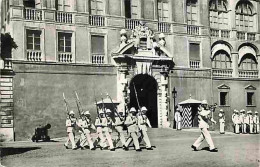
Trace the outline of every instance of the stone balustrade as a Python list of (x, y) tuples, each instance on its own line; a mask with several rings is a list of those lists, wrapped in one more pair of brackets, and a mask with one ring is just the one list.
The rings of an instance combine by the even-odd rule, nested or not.
[(140, 20), (128, 19), (124, 20), (126, 21), (125, 24), (126, 29), (130, 29), (131, 30), (135, 29), (135, 27), (139, 25)]
[(171, 32), (171, 24), (166, 22), (158, 22), (158, 31), (161, 32), (166, 33)]
[(105, 62), (104, 57), (105, 59), (105, 55), (103, 54), (92, 54), (92, 61), (91, 59), (92, 64), (104, 64)]
[(24, 18), (27, 20), (43, 20), (43, 17), (42, 10), (35, 9), (31, 8), (25, 8), (24, 11)]
[(105, 17), (104, 16), (96, 15), (90, 15), (89, 18), (89, 22), (91, 26), (105, 26)]
[(200, 35), (200, 27), (199, 26), (191, 25), (187, 25), (187, 34), (192, 35)]
[(213, 29), (211, 27), (210, 32), (211, 37), (224, 38), (230, 38), (230, 30), (227, 30)]
[(213, 76), (222, 77), (232, 77), (233, 70), (231, 69), (212, 69), (212, 74)]
[(13, 69), (12, 68), (12, 60), (10, 59), (5, 59), (4, 62), (4, 69), (9, 70)]
[(196, 69), (200, 68), (200, 61), (190, 61), (190, 68)]
[(58, 55), (58, 62), (67, 63), (72, 63), (73, 59), (72, 54), (71, 52), (59, 52)]
[(42, 55), (41, 51), (29, 50), (27, 50), (27, 59), (28, 61), (32, 61), (37, 62), (42, 61)]
[(239, 70), (239, 77), (242, 78), (258, 78), (258, 70)]
[(56, 22), (61, 23), (73, 23), (73, 14), (71, 13), (66, 12), (56, 11)]

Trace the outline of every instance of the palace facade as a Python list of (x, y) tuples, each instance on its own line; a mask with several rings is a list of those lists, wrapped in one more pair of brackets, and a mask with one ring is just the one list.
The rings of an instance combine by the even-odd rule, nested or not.
[[(206, 99), (211, 104), (217, 103), (217, 108), (213, 118), (218, 119), (219, 109), (224, 109), (226, 116), (226, 129), (232, 132), (232, 125), (231, 116), (234, 109), (260, 111), (259, 101), (260, 97), (260, 51), (260, 2), (256, 0), (2, 0), (1, 9), (2, 33), (10, 33), (19, 48), (12, 51), (12, 58), (3, 58), (4, 63), (1, 70), (0, 99), (1, 108), (0, 112), (1, 132), (6, 140), (29, 140), (34, 132), (34, 128), (39, 125), (51, 124), (50, 137), (60, 137), (65, 135), (65, 126), (66, 112), (63, 100), (63, 92), (72, 110), (77, 111), (74, 94), (77, 91), (84, 109), (90, 111), (94, 119), (96, 114), (95, 99), (99, 100), (108, 93), (120, 103), (118, 110), (125, 112), (125, 105), (139, 107), (145, 105), (149, 110), (148, 115), (153, 127), (165, 128), (174, 127), (174, 105), (189, 98), (200, 100)], [(189, 128), (197, 126), (196, 116), (197, 106), (191, 104), (186, 106), (185, 113), (183, 111), (183, 126)]]

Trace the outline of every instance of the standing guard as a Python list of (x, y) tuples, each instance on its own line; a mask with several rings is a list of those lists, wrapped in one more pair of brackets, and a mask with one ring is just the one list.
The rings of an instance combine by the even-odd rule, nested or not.
[(240, 124), (241, 126), (239, 111), (238, 110), (234, 110), (235, 112), (235, 114), (233, 120), (235, 128), (235, 133), (238, 134), (240, 133)]
[(253, 117), (251, 109), (249, 112), (248, 110), (248, 118), (249, 132), (251, 134), (253, 134), (253, 128), (254, 126), (253, 121)]
[(231, 117), (233, 124), (233, 132), (236, 133), (235, 128), (235, 123), (234, 119), (236, 115), (236, 111), (237, 111), (235, 108)]
[(100, 148), (101, 150), (107, 147), (107, 144), (105, 142), (106, 140), (103, 134), (102, 125), (102, 120), (104, 116), (104, 112), (101, 110), (103, 109), (99, 110), (99, 115), (100, 116), (96, 117), (95, 123), (96, 129), (98, 135)]
[(130, 110), (128, 115), (125, 121), (125, 124), (128, 128), (128, 133), (130, 133), (130, 137), (127, 141), (126, 143), (126, 147), (128, 147), (128, 146), (131, 142), (133, 140), (136, 151), (141, 151), (138, 140), (137, 134), (138, 132), (137, 119), (134, 115), (136, 112), (136, 110), (133, 106)]
[(255, 115), (253, 117), (254, 129), (254, 133), (258, 134), (259, 132), (259, 120), (258, 113), (259, 112), (255, 111)]
[(249, 131), (248, 132), (249, 128), (249, 112), (248, 110), (244, 116), (244, 133), (248, 133)]
[(245, 118), (245, 111), (243, 108), (241, 111), (240, 109), (240, 114), (239, 119), (240, 117), (240, 123), (241, 133), (244, 133), (242, 134), (246, 133), (246, 129)]
[(141, 109), (141, 113), (139, 114), (137, 118), (138, 120), (138, 125), (143, 137), (144, 141), (145, 141), (147, 150), (153, 150), (153, 147), (152, 149), (151, 145), (147, 132), (147, 124), (151, 129), (152, 127), (149, 120), (147, 116), (146, 117), (147, 108), (143, 106)]
[(68, 148), (69, 141), (70, 141), (72, 145), (72, 149), (75, 150), (77, 149), (75, 142), (75, 129), (77, 118), (76, 120), (75, 115), (73, 111), (71, 110), (69, 113), (69, 115), (66, 120), (66, 124), (67, 130), (68, 138), (65, 144), (64, 145), (66, 148), (67, 150)]
[(176, 130), (181, 130), (182, 117), (180, 112), (179, 108), (176, 108), (175, 116), (176, 126)]
[(225, 115), (223, 109), (220, 109), (219, 117), (220, 129), (220, 134), (225, 134)]
[(127, 151), (128, 149), (128, 147), (126, 147), (126, 142), (125, 137), (123, 132), (123, 128), (124, 120), (121, 118), (124, 118), (123, 113), (124, 112), (118, 112), (119, 115), (116, 114), (115, 117), (115, 122), (112, 123), (112, 124), (115, 128), (116, 132), (118, 133), (118, 137), (120, 140), (122, 144), (123, 149)]
[(209, 152), (218, 152), (218, 151), (215, 147), (212, 140), (211, 136), (208, 130), (209, 127), (208, 122), (209, 121), (211, 120), (211, 122), (216, 123), (212, 118), (210, 118), (211, 111), (209, 110), (207, 110), (207, 101), (205, 100), (203, 100), (201, 106), (203, 108), (198, 108), (199, 112), (198, 111), (199, 117), (198, 115), (199, 121), (199, 127), (201, 131), (201, 135), (199, 137), (191, 147), (192, 149), (193, 147), (194, 151), (198, 151), (198, 147), (200, 146), (205, 138), (210, 148)]
[(105, 135), (110, 147), (110, 151), (115, 151), (115, 150), (112, 140), (112, 135), (111, 137), (112, 131), (112, 124), (111, 111), (110, 109), (106, 109), (105, 117), (101, 119), (102, 121), (103, 133), (104, 131)]
[[(86, 141), (87, 139), (89, 146), (90, 150), (95, 150), (93, 143), (93, 142), (90, 135), (91, 129), (95, 129), (95, 126), (92, 124), (90, 116), (90, 112), (89, 111), (85, 111), (87, 112), (84, 112), (84, 117), (82, 125), (83, 133), (85, 137), (84, 141), (85, 140)], [(84, 145), (80, 145), (81, 148), (84, 149)], [(85, 143), (83, 142), (82, 142), (83, 144)]]

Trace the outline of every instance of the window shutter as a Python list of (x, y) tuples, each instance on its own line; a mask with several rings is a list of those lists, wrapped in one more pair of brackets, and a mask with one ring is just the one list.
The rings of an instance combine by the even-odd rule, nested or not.
[(100, 15), (104, 15), (105, 11), (104, 13), (104, 4), (102, 0), (96, 0), (97, 7), (96, 5), (96, 7), (97, 13), (95, 14)]
[(139, 13), (138, 9), (139, 5), (139, 1), (138, 3), (139, 0), (132, 0), (131, 3), (131, 18), (135, 19), (139, 19), (139, 17), (140, 17), (138, 13)]

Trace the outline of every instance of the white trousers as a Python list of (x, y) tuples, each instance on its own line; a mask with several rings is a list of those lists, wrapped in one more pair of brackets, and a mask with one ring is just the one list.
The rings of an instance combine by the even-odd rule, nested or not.
[(76, 148), (75, 140), (74, 135), (74, 133), (72, 132), (68, 132), (68, 136), (67, 140), (65, 144), (65, 146), (68, 146), (69, 142), (71, 142), (72, 147), (73, 148), (71, 149)]
[(177, 130), (181, 130), (181, 121), (177, 121), (179, 122), (176, 122), (176, 128)]
[(220, 122), (220, 133), (225, 133), (225, 129), (224, 126), (225, 128), (225, 123), (224, 122)]
[(105, 134), (105, 135), (110, 147), (110, 149), (113, 149), (114, 147), (112, 140), (112, 137), (110, 132), (106, 131)]
[(126, 147), (128, 147), (133, 140), (135, 148), (136, 149), (140, 149), (140, 144), (139, 146), (138, 138), (136, 132), (130, 132), (130, 136), (127, 140), (126, 143)]
[(99, 144), (100, 146), (101, 147), (103, 148), (108, 146), (107, 145), (105, 142), (106, 141), (105, 137), (104, 137), (102, 132), (98, 132), (98, 136), (100, 140)]
[(198, 139), (197, 139), (193, 145), (197, 148), (201, 145), (204, 140), (205, 138), (210, 148), (210, 150), (214, 149), (215, 148), (210, 134), (207, 128), (201, 128), (201, 134)]
[(254, 124), (254, 133), (259, 133), (259, 124)]
[(89, 145), (90, 149), (94, 148), (93, 141), (92, 140), (89, 132), (86, 132), (82, 133), (84, 137), (85, 138), (82, 138), (80, 145), (82, 147), (84, 147), (86, 144), (87, 142)]
[(253, 133), (253, 123), (252, 123), (250, 124), (249, 125), (250, 133)]
[(240, 133), (240, 124), (235, 124), (235, 133), (238, 134)]

